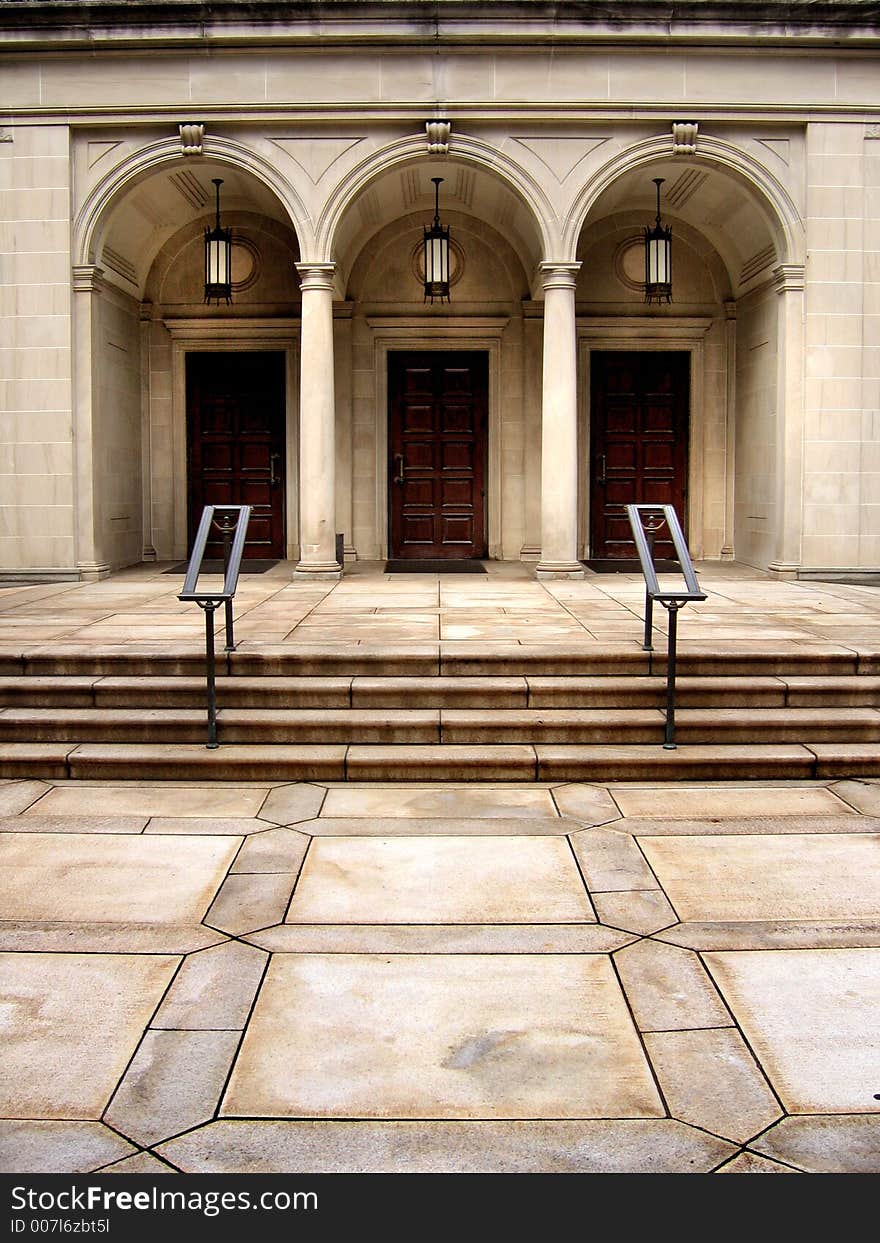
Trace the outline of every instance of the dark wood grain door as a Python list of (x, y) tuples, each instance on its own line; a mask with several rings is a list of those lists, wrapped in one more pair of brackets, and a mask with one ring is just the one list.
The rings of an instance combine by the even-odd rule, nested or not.
[[(187, 394), (188, 496), (189, 541), (191, 546), (204, 505), (245, 504), (253, 506), (244, 554), (245, 559), (280, 559), (284, 557), (285, 359), (281, 352), (188, 353), (186, 364)], [(222, 542), (219, 538), (208, 542), (206, 557), (222, 557)]]
[[(689, 400), (689, 353), (680, 352), (593, 351), (591, 355), (591, 406), (590, 497), (591, 559), (629, 559), (637, 556), (624, 505), (631, 503), (673, 504), (684, 531), (686, 527), (687, 467)], [(655, 547), (656, 558), (675, 558), (674, 548), (664, 529), (658, 532)]]
[(400, 353), (389, 354), (391, 558), (400, 559), (479, 559), (486, 556), (485, 490), (486, 474), (488, 370), (487, 354), (479, 352), (444, 352)]

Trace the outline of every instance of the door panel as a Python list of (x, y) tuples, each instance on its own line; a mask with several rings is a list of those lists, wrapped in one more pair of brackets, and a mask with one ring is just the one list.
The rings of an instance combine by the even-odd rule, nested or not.
[(399, 559), (478, 559), (486, 556), (485, 492), (488, 379), (488, 360), (484, 352), (389, 353), (391, 557)]
[[(247, 504), (253, 506), (244, 553), (246, 559), (281, 559), (284, 555), (284, 480), (285, 378), (283, 353), (242, 352), (189, 353), (186, 362), (187, 396), (188, 518), (190, 548), (205, 504)], [(206, 558), (222, 558), (223, 546), (220, 537), (208, 541)]]
[[(625, 509), (627, 503), (673, 504), (682, 526), (686, 531), (687, 465), (689, 401), (689, 354), (682, 352), (593, 351), (591, 358), (590, 548), (592, 560), (630, 559), (637, 556)], [(673, 543), (662, 529), (657, 536), (655, 548), (657, 558), (675, 558)]]

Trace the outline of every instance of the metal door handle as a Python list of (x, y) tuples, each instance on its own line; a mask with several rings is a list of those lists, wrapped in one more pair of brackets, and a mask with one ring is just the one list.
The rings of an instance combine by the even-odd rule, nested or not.
[(598, 456), (599, 468), (599, 472), (597, 476), (596, 482), (603, 485), (606, 483), (606, 455), (603, 453)]
[(402, 484), (405, 480), (404, 467), (404, 457), (402, 453), (394, 453), (393, 458), (395, 465), (395, 473), (393, 478), (393, 482)]
[(281, 455), (278, 452), (270, 454), (270, 485), (274, 485), (279, 482), (279, 478), (276, 474), (276, 462), (280, 462)]

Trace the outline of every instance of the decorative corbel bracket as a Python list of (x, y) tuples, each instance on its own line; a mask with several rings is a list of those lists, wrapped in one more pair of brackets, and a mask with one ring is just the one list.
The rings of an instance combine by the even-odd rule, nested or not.
[(179, 131), (182, 147), (183, 156), (201, 155), (205, 126), (201, 123), (180, 123)]
[(431, 120), (426, 122), (426, 132), (429, 155), (447, 155), (449, 150), (449, 142), (451, 131), (451, 122), (444, 120)]
[(673, 156), (695, 154), (698, 131), (698, 122), (673, 122), (672, 130)]

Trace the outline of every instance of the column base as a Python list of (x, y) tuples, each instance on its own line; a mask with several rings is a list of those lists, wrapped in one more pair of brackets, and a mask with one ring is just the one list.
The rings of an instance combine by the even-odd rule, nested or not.
[(111, 566), (107, 563), (89, 562), (78, 562), (77, 565), (78, 574), (81, 581), (99, 581), (110, 576), (112, 571)]
[(538, 579), (581, 579), (585, 577), (585, 568), (579, 561), (557, 561), (541, 560), (536, 567), (534, 576)]
[(767, 572), (775, 578), (791, 580), (797, 579), (800, 566), (796, 563), (772, 562), (767, 566)]
[(318, 561), (312, 562), (301, 561), (294, 569), (292, 577), (294, 581), (336, 581), (342, 578), (344, 572), (338, 562), (322, 562)]

